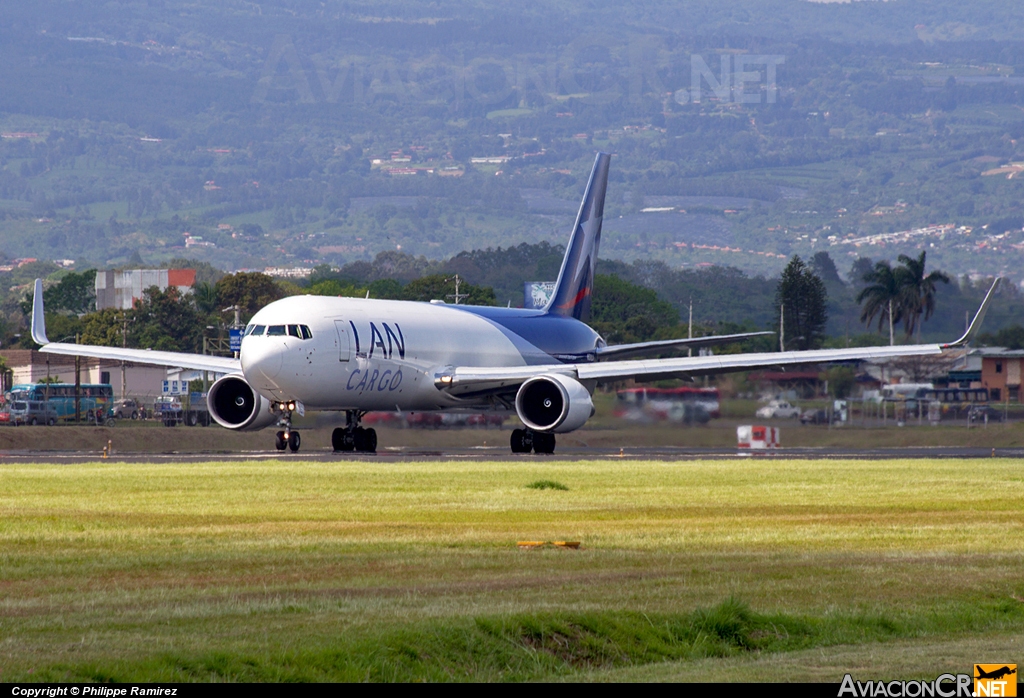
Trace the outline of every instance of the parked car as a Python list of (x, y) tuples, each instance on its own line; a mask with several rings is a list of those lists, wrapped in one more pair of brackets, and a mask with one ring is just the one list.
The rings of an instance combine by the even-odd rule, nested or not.
[(135, 420), (141, 418), (145, 418), (145, 411), (141, 404), (135, 399), (124, 399), (112, 405), (108, 413), (108, 417), (119, 419), (130, 419)]
[(769, 404), (758, 409), (755, 414), (756, 417), (764, 419), (782, 419), (799, 418), (801, 413), (800, 409), (783, 400), (772, 400)]
[(52, 426), (57, 422), (57, 411), (55, 406), (45, 401), (23, 400), (16, 400), (10, 403), (10, 415), (9, 422), (13, 425), (29, 425), (46, 424)]
[(826, 411), (822, 409), (815, 409), (811, 408), (803, 411), (800, 416), (800, 420), (801, 424), (828, 424), (828, 416)]
[(974, 423), (985, 423), (987, 418), (987, 422), (1001, 422), (1003, 419), (1003, 412), (989, 405), (973, 405), (969, 408), (968, 415), (968, 421)]

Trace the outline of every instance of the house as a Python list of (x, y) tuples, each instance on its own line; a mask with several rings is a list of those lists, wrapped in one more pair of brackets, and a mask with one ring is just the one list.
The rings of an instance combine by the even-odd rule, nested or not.
[(1014, 350), (998, 347), (983, 347), (971, 351), (965, 356), (948, 372), (948, 385), (964, 388), (988, 388), (990, 400), (994, 402), (1019, 402), (1021, 398), (1021, 371), (1024, 360), (1024, 350)]

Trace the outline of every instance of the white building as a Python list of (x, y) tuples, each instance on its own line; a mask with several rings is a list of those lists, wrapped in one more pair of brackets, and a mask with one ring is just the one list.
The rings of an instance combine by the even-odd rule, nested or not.
[(145, 290), (153, 286), (157, 287), (162, 291), (173, 285), (183, 294), (191, 293), (195, 283), (196, 273), (194, 269), (156, 269), (154, 270), (126, 270), (118, 271), (110, 270), (97, 272), (95, 282), (96, 304), (97, 311), (108, 308), (131, 309), (135, 301), (142, 298)]

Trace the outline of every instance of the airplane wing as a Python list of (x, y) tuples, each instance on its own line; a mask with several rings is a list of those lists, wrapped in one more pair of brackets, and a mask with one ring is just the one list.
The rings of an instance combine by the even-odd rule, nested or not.
[(598, 360), (615, 360), (638, 356), (655, 354), (678, 349), (699, 348), (735, 343), (749, 338), (775, 335), (773, 331), (758, 332), (664, 340), (601, 347), (597, 349)]
[(457, 396), (499, 391), (516, 386), (531, 377), (544, 373), (557, 373), (585, 382), (607, 383), (634, 378), (644, 379), (683, 378), (772, 367), (782, 368), (799, 365), (941, 354), (943, 350), (967, 345), (978, 332), (1000, 279), (996, 278), (969, 328), (961, 338), (948, 344), (931, 344), (743, 354), (570, 364), (535, 365), (516, 367), (448, 367), (437, 372), (434, 377), (436, 387)]
[(125, 361), (136, 363), (207, 371), (224, 374), (241, 374), (241, 366), (238, 359), (185, 353), (87, 345), (50, 342), (46, 335), (42, 282), (37, 278), (35, 285), (31, 331), (33, 340), (41, 346), (39, 352)]

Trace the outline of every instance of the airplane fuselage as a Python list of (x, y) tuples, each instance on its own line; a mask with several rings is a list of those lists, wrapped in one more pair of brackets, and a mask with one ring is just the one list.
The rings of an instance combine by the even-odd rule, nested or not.
[(542, 374), (544, 365), (596, 361), (595, 349), (605, 343), (595, 331), (580, 321), (533, 310), (318, 296), (298, 296), (282, 299), (263, 308), (251, 320), (242, 341), (240, 357), (243, 373), (250, 386), (274, 402), (301, 401), (306, 408), (324, 410), (423, 411), (477, 406), (481, 401), (454, 397), (435, 388), (435, 372), (449, 366), (499, 367), (536, 365)]

